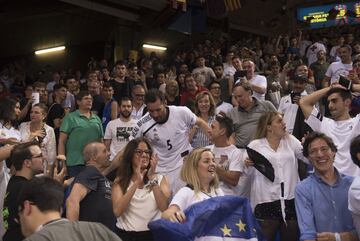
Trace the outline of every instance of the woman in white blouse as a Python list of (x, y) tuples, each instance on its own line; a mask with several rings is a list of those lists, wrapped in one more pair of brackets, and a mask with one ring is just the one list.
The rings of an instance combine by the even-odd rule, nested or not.
[(294, 137), (286, 132), (286, 126), (280, 113), (274, 112), (267, 112), (259, 120), (255, 136), (253, 141), (249, 143), (248, 147), (262, 154), (272, 165), (274, 169), (275, 178), (274, 182), (272, 182), (252, 166), (254, 160), (245, 159), (245, 164), (250, 167), (247, 172), (251, 181), (251, 190), (250, 199), (255, 215), (261, 226), (264, 234), (268, 241), (275, 240), (276, 233), (280, 231), (281, 241), (294, 241), (298, 240), (298, 232), (297, 223), (294, 200), (295, 187), (299, 180), (298, 169), (298, 158), (307, 161), (302, 154), (302, 144)]
[(186, 158), (182, 167), (180, 177), (188, 185), (180, 189), (175, 195), (170, 204), (168, 209), (163, 213), (162, 217), (173, 222), (181, 222), (185, 221), (185, 217), (184, 210), (193, 204), (213, 197), (224, 195), (221, 189), (219, 189), (219, 181), (216, 172), (216, 165), (213, 154), (209, 149), (203, 148), (199, 148), (193, 150)]
[(161, 218), (161, 212), (167, 208), (170, 191), (169, 185), (166, 177), (155, 173), (157, 163), (156, 156), (152, 155), (152, 149), (149, 142), (143, 138), (137, 138), (129, 142), (125, 148), (122, 157), (112, 189), (112, 194), (113, 212), (117, 218), (116, 229), (115, 231), (123, 241), (149, 241), (153, 240), (152, 235), (147, 226), (149, 222)]
[(30, 117), (31, 121), (21, 123), (20, 128), (21, 137), (22, 141), (29, 141), (36, 140), (39, 144), (43, 154), (45, 162), (44, 173), (49, 174), (52, 167), (56, 158), (56, 141), (55, 136), (54, 129), (46, 124), (45, 125), (45, 120), (47, 113), (48, 109), (46, 105), (41, 103), (38, 103), (33, 106), (30, 113)]
[(16, 124), (21, 111), (20, 108), (20, 103), (14, 99), (13, 99), (9, 97), (5, 97), (0, 99), (0, 145), (13, 144), (15, 144), (21, 141), (21, 136)]

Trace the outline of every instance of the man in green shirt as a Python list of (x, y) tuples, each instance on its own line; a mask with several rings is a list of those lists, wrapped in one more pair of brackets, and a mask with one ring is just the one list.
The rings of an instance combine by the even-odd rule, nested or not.
[(58, 155), (65, 155), (68, 175), (71, 177), (76, 176), (79, 172), (83, 170), (85, 166), (82, 151), (85, 145), (90, 142), (97, 141), (102, 141), (103, 133), (102, 123), (99, 117), (91, 112), (92, 104), (93, 100), (89, 92), (85, 91), (81, 91), (76, 97), (78, 106), (77, 110), (65, 116), (60, 128), (60, 132), (58, 150)]

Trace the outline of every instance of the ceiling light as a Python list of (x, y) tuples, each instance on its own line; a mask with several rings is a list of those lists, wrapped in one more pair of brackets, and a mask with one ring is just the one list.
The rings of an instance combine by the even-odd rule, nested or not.
[(142, 48), (143, 46), (143, 48), (147, 48), (151, 49), (160, 50), (164, 51), (168, 49), (165, 47), (153, 45), (147, 44), (143, 44)]
[(38, 55), (49, 53), (59, 51), (61, 51), (65, 49), (65, 46), (59, 46), (57, 47), (44, 49), (35, 51), (35, 54)]

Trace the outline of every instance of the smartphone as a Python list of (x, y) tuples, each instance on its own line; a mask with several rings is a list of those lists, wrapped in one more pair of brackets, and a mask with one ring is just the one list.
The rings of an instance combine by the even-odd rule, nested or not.
[(57, 160), (57, 172), (60, 173), (63, 167), (64, 161), (62, 160)]
[(300, 96), (300, 93), (295, 93), (293, 92), (289, 95), (291, 95), (291, 100), (292, 104), (295, 104), (294, 99), (294, 97), (299, 96)]
[(351, 90), (351, 81), (345, 77), (340, 75), (339, 82), (339, 84), (346, 88), (346, 89)]
[(37, 92), (33, 92), (32, 95), (32, 105), (38, 104), (39, 102), (40, 94)]
[(247, 73), (247, 71), (245, 70), (240, 70), (239, 73), (239, 77), (241, 78), (246, 77)]

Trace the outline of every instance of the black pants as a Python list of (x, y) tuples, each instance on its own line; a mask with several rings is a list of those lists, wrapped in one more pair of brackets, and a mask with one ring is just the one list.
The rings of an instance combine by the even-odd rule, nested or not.
[(280, 234), (280, 241), (297, 241), (299, 237), (299, 233), (296, 216), (295, 205), (294, 199), (290, 200), (285, 200), (285, 217), (287, 224), (284, 223), (282, 216), (280, 200), (272, 202), (259, 204), (255, 207), (254, 213), (262, 229), (264, 235), (268, 241), (274, 241), (278, 231)]
[(115, 228), (115, 232), (122, 240), (123, 241), (153, 241), (153, 237), (151, 231), (142, 231), (138, 232), (134, 231), (128, 231), (122, 230), (118, 228)]

